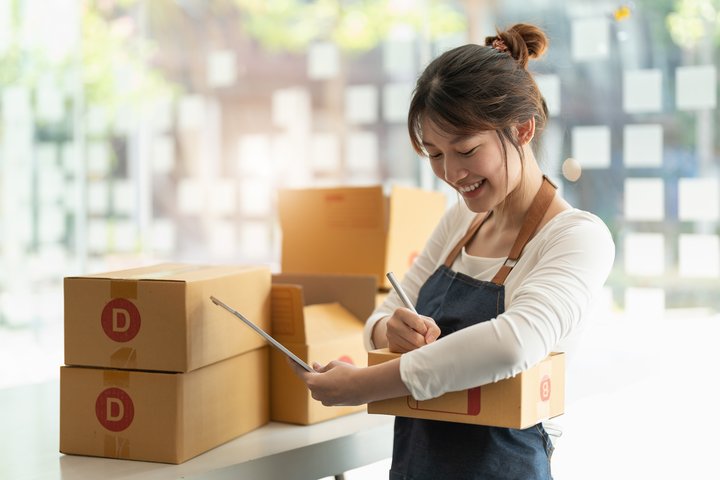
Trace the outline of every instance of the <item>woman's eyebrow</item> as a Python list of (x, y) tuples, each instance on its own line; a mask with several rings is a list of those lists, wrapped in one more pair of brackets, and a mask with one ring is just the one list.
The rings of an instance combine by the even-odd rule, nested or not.
[[(468, 139), (469, 138), (468, 136), (458, 135), (459, 136), (452, 137), (450, 141), (449, 140), (449, 144), (454, 145)], [(427, 147), (436, 147), (434, 144), (428, 141), (422, 141), (422, 144)]]

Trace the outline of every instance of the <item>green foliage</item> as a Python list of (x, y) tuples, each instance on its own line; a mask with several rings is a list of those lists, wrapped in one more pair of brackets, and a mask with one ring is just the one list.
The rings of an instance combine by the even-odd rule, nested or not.
[(705, 36), (712, 36), (720, 39), (720, 0), (677, 0), (674, 11), (667, 16), (667, 27), (675, 43), (684, 48), (694, 48)]
[(164, 79), (160, 72), (149, 66), (149, 61), (155, 50), (151, 43), (134, 34), (133, 19), (127, 13), (138, 4), (140, 0), (120, 0), (112, 2), (86, 2), (80, 9), (80, 28), (78, 45), (61, 58), (57, 58), (33, 44), (24, 43), (21, 2), (17, 0), (12, 3), (9, 43), (0, 57), (0, 81), (4, 85), (23, 86), (33, 91), (41, 81), (51, 81), (69, 93), (80, 83), (86, 109), (99, 107), (111, 113), (121, 107), (138, 107), (150, 100), (171, 95), (176, 91), (176, 87)]
[(277, 51), (303, 51), (311, 41), (331, 40), (344, 50), (360, 52), (369, 50), (377, 46), (395, 26), (409, 26), (420, 32), (427, 32), (432, 38), (466, 30), (466, 20), (463, 14), (441, 1), (358, 0), (353, 1), (329, 0), (304, 1), (300, 0), (233, 0), (243, 13), (243, 30), (256, 39), (267, 49)]

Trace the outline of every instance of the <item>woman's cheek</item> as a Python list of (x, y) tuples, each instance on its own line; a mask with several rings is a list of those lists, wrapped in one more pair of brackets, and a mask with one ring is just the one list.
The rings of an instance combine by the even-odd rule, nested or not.
[(443, 161), (439, 159), (430, 159), (430, 165), (435, 175), (442, 180), (446, 179), (445, 178), (445, 173), (444, 168)]

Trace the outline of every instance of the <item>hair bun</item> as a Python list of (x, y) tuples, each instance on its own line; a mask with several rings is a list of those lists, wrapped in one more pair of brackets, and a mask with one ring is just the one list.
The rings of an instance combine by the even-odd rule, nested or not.
[[(485, 44), (501, 51), (506, 51), (524, 68), (526, 68), (530, 59), (536, 59), (542, 56), (547, 49), (549, 41), (545, 33), (538, 27), (533, 25), (520, 23), (516, 24), (504, 31), (498, 31), (496, 36), (486, 37)], [(498, 44), (502, 45), (502, 49), (497, 47)]]

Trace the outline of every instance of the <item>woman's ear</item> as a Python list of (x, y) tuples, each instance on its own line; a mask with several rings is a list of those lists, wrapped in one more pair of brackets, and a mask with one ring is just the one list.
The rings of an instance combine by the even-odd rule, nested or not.
[(517, 133), (517, 138), (520, 145), (523, 146), (529, 143), (533, 139), (535, 131), (535, 122), (534, 117), (530, 117), (527, 121), (517, 124), (515, 128)]

